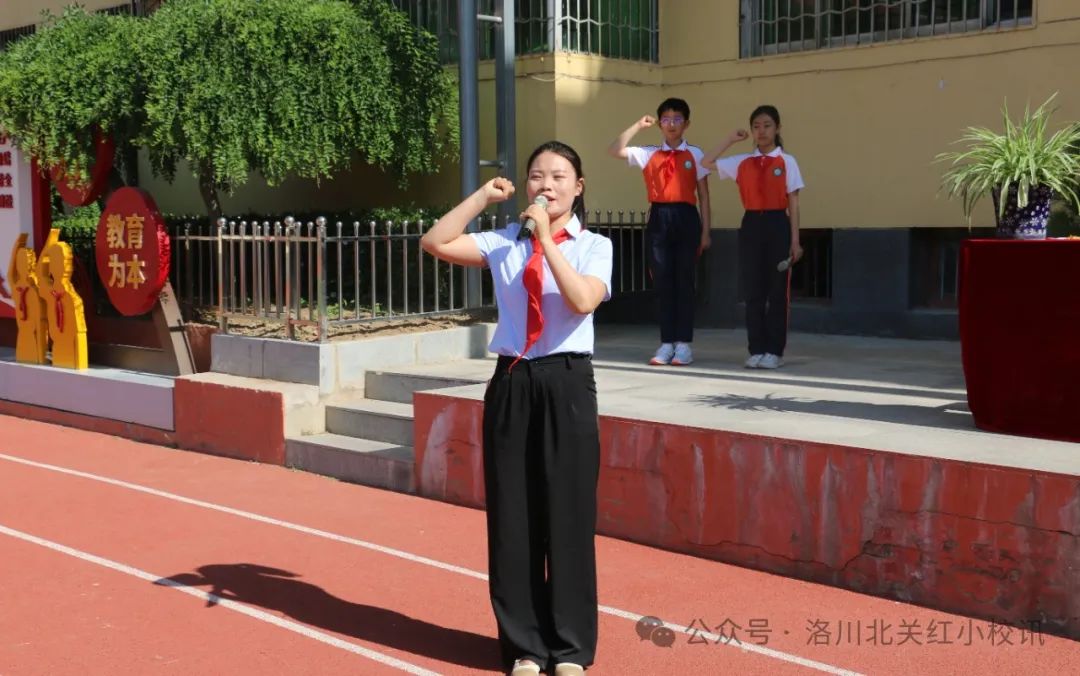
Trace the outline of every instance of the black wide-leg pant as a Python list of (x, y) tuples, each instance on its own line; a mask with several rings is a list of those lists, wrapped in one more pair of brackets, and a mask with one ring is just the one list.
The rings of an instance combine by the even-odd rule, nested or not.
[(599, 438), (596, 388), (591, 360), (585, 355), (560, 354), (516, 363), (511, 370), (512, 359), (501, 357), (486, 392), (483, 420), (483, 453), (487, 510), (490, 592), (504, 663), (508, 669), (516, 659), (531, 658), (543, 667), (566, 661), (586, 666), (593, 664), (597, 641), (597, 602), (595, 553), (596, 497), (599, 468)]

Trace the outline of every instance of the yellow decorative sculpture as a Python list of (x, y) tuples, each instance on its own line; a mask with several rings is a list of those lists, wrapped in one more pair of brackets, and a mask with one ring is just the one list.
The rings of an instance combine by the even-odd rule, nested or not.
[(52, 342), (52, 366), (78, 369), (88, 369), (88, 352), (83, 302), (70, 282), (74, 267), (73, 255), (69, 244), (59, 241), (60, 230), (54, 228), (50, 233), (38, 262), (37, 273), (38, 287), (47, 307), (48, 327)]
[(46, 309), (37, 285), (36, 269), (36, 257), (33, 249), (25, 246), (28, 238), (28, 234), (23, 233), (18, 238), (13, 248), (8, 275), (14, 296), (17, 331), (16, 360), (22, 363), (45, 364), (49, 337)]

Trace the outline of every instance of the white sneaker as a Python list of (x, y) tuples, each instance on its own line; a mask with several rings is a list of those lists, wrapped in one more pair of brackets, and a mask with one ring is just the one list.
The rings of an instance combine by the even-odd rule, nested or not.
[(689, 343), (678, 342), (675, 344), (674, 355), (670, 362), (673, 365), (679, 366), (692, 364), (693, 360), (692, 351)]
[(760, 367), (761, 362), (765, 355), (763, 354), (756, 354), (750, 356), (745, 362), (745, 367), (751, 369), (755, 369)]
[(653, 365), (665, 365), (670, 364), (672, 359), (675, 354), (675, 347), (670, 343), (662, 343), (648, 364)]
[(514, 665), (511, 672), (511, 676), (538, 676), (541, 672), (541, 667), (530, 659), (520, 659), (515, 661)]
[(768, 369), (776, 369), (785, 364), (782, 358), (776, 355), (767, 352), (762, 358), (757, 368)]

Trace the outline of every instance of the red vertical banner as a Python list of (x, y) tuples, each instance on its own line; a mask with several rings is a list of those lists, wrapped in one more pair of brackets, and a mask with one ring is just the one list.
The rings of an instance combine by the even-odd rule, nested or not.
[[(33, 247), (40, 248), (44, 241), (44, 236), (48, 231), (47, 221), (44, 232), (36, 227), (38, 218), (38, 204), (34, 197), (34, 189), (37, 183), (31, 164), (8, 137), (0, 136), (0, 318), (13, 318), (15, 310), (15, 301), (11, 287), (7, 280), (14, 247), (22, 234), (31, 235)], [(48, 218), (48, 183), (45, 187), (45, 217)]]

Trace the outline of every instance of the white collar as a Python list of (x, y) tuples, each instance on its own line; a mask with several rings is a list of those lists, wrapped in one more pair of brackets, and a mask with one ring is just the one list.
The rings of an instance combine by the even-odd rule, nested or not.
[(688, 144), (684, 138), (680, 144), (677, 148), (671, 148), (668, 144), (666, 140), (662, 141), (661, 150), (674, 151), (679, 151), (688, 149)]
[(755, 147), (754, 151), (753, 156), (761, 156), (776, 157), (782, 155), (782, 147), (778, 145), (773, 150), (766, 154), (762, 153), (759, 148)]
[(582, 230), (581, 224), (575, 213), (563, 228), (565, 229), (573, 239), (577, 239)]

